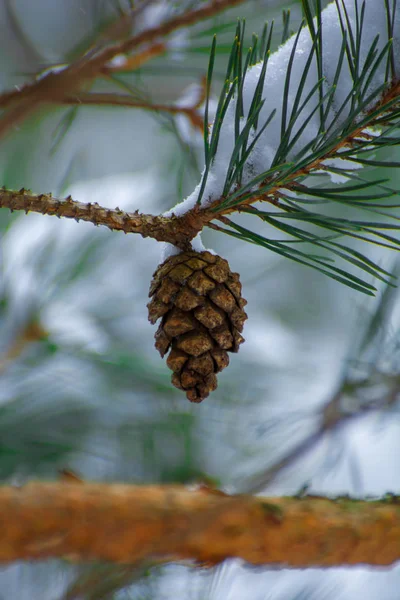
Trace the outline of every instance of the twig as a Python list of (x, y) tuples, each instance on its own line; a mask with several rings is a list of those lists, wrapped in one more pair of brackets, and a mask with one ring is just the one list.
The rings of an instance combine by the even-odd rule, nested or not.
[(19, 488), (7, 486), (0, 488), (0, 562), (66, 557), (75, 561), (101, 560), (129, 564), (151, 557), (177, 559), (193, 559), (211, 565), (230, 557), (239, 557), (253, 564), (277, 564), (294, 567), (353, 565), (363, 563), (374, 565), (389, 565), (400, 559), (400, 497), (389, 496), (381, 501), (358, 501), (347, 498), (332, 500), (318, 497), (292, 498), (255, 498), (244, 496), (227, 496), (200, 491), (190, 491), (182, 486), (156, 486), (140, 487), (116, 484), (32, 483)]
[(5, 353), (0, 355), (0, 374), (6, 369), (8, 364), (17, 359), (24, 351), (29, 344), (46, 339), (48, 337), (48, 333), (37, 320), (31, 320), (24, 326), (23, 330), (18, 333)]
[(41, 104), (58, 102), (62, 102), (63, 97), (76, 91), (99, 75), (104, 67), (117, 55), (126, 54), (139, 47), (159, 40), (166, 37), (173, 32), (181, 28), (190, 26), (200, 21), (211, 17), (226, 9), (241, 3), (245, 0), (215, 0), (202, 7), (174, 17), (168, 21), (157, 26), (146, 30), (120, 43), (111, 45), (98, 52), (91, 51), (64, 69), (58, 72), (52, 72), (42, 78), (24, 86), (17, 91), (11, 93), (7, 91), (5, 99), (0, 97), (0, 105), (8, 104), (9, 108), (0, 120), (0, 138), (11, 128), (38, 109)]
[(138, 233), (144, 237), (151, 237), (156, 240), (172, 243), (184, 250), (190, 249), (190, 241), (203, 227), (205, 222), (214, 216), (196, 209), (178, 217), (168, 217), (145, 214), (124, 212), (118, 208), (114, 209), (105, 208), (95, 203), (83, 203), (72, 200), (70, 196), (63, 200), (55, 198), (50, 194), (34, 194), (28, 190), (22, 189), (18, 191), (8, 190), (0, 188), (0, 207), (8, 208), (12, 211), (17, 210), (22, 210), (26, 212), (36, 212), (46, 215), (50, 215), (91, 222), (95, 225), (103, 225), (112, 230), (119, 230), (128, 233)]
[[(344, 411), (342, 404), (344, 393), (344, 388), (350, 386), (349, 382), (345, 380), (340, 384), (339, 388), (332, 396), (322, 409), (320, 413), (320, 422), (317, 430), (305, 438), (292, 448), (281, 458), (261, 473), (245, 481), (236, 491), (252, 494), (260, 492), (268, 487), (275, 479), (282, 470), (295, 463), (307, 453), (314, 448), (317, 444), (326, 434), (338, 429), (350, 421), (361, 417), (369, 413), (387, 408), (393, 404), (396, 400), (400, 391), (398, 382), (396, 378), (394, 386), (389, 388), (387, 394), (382, 398), (374, 402), (365, 403), (358, 406), (352, 411)], [(351, 384), (355, 392), (357, 388), (357, 384)]]
[(167, 105), (142, 102), (137, 100), (127, 94), (105, 93), (89, 93), (81, 92), (75, 95), (65, 97), (62, 102), (65, 104), (69, 104), (82, 106), (86, 105), (91, 106), (95, 105), (99, 106), (104, 105), (136, 108), (141, 109), (159, 112), (164, 112), (175, 115), (182, 114), (186, 116), (191, 122), (194, 127), (203, 131), (203, 118), (197, 111), (197, 105), (191, 106)]
[[(270, 189), (267, 193), (251, 196), (243, 202), (230, 209), (223, 211), (225, 214), (238, 211), (260, 201), (266, 201), (278, 206), (277, 202), (280, 196), (280, 190), (283, 188), (296, 191), (301, 191), (302, 187), (298, 180), (310, 174), (323, 168), (323, 163), (328, 159), (332, 157), (340, 158), (340, 151), (353, 146), (355, 140), (365, 136), (365, 129), (368, 127), (373, 127), (375, 119), (371, 118), (370, 122), (358, 128), (349, 135), (344, 138), (338, 140), (337, 144), (332, 147), (325, 155), (311, 162), (311, 163), (295, 172), (283, 183), (279, 182)], [(378, 108), (383, 107), (388, 103), (396, 98), (400, 98), (400, 81), (395, 81), (392, 85), (369, 111), (369, 113), (374, 113)], [(264, 187), (268, 182), (268, 180), (263, 180), (258, 187)], [(217, 206), (219, 201), (212, 205)], [(385, 125), (381, 121), (380, 126)]]
[(106, 73), (118, 73), (136, 70), (154, 58), (159, 56), (167, 51), (167, 47), (164, 43), (156, 42), (141, 52), (131, 56), (124, 56), (125, 60), (119, 64), (115, 64), (112, 62), (103, 67), (102, 71)]

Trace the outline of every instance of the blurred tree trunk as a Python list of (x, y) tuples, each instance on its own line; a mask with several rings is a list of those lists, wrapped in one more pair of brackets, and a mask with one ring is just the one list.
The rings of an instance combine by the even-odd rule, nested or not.
[(319, 567), (365, 564), (386, 566), (400, 559), (400, 497), (390, 496), (380, 501), (358, 501), (346, 497), (333, 500), (309, 496), (301, 498), (253, 498), (249, 496), (230, 496), (205, 488), (193, 492), (182, 486), (134, 486), (60, 482), (56, 483), (33, 483), (20, 487), (0, 487), (0, 561), (24, 560), (65, 557), (78, 561), (100, 560), (128, 564), (155, 557), (163, 559), (190, 559), (211, 565), (230, 557), (237, 557), (254, 564), (276, 564), (288, 567)]

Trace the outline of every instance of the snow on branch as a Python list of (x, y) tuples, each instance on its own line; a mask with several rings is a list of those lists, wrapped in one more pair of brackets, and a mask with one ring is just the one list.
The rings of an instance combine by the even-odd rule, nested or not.
[[(345, 146), (346, 138), (379, 103), (383, 95), (400, 79), (400, 8), (393, 2), (384, 3), (380, 0), (336, 0), (302, 28), (274, 53), (270, 55), (268, 43), (261, 59), (251, 66), (251, 57), (242, 70), (240, 63), (243, 42), (240, 26), (237, 32), (237, 48), (232, 50), (231, 61), (216, 118), (206, 142), (205, 167), (200, 184), (186, 200), (172, 209), (173, 214), (181, 214), (198, 202), (204, 207), (219, 200), (226, 207), (246, 193), (255, 201), (256, 192), (267, 179), (278, 180), (283, 166), (289, 163), (308, 165), (318, 159), (312, 168), (321, 167), (320, 162)], [(248, 56), (255, 52), (253, 47)]]
[[(376, 288), (369, 282), (340, 267), (325, 253), (316, 255), (293, 241), (311, 244), (389, 284), (391, 275), (363, 254), (336, 240), (345, 236), (398, 250), (400, 241), (381, 230), (399, 230), (398, 221), (392, 211), (398, 204), (386, 204), (386, 200), (399, 194), (383, 179), (365, 179), (353, 172), (365, 165), (397, 168), (400, 164), (370, 159), (370, 152), (400, 142), (395, 136), (400, 117), (400, 14), (395, 1), (367, 0), (337, 0), (312, 17), (309, 0), (302, 0), (307, 23), (274, 54), (270, 54), (272, 27), (265, 27), (260, 40), (255, 37), (246, 57), (242, 53), (244, 28), (239, 22), (212, 128), (208, 126), (208, 109), (206, 105), (204, 134), (205, 164), (200, 183), (188, 198), (170, 210), (167, 215), (183, 215), (198, 206), (211, 212), (227, 227), (208, 225), (238, 239), (258, 245), (304, 265), (312, 267), (334, 279), (368, 295), (374, 295)], [(362, 211), (375, 212), (395, 220), (388, 223), (366, 220), (331, 218), (311, 206), (327, 202), (344, 204)], [(245, 212), (263, 221), (267, 228), (268, 238), (225, 217), (232, 212)], [(329, 174), (334, 183), (351, 181), (349, 185), (339, 188), (316, 183), (308, 175)], [(215, 38), (211, 50), (208, 73), (208, 100), (216, 51)], [(260, 200), (275, 205), (273, 210), (251, 207)], [(273, 227), (286, 235), (284, 241), (269, 237)], [(312, 225), (311, 233), (303, 224)]]

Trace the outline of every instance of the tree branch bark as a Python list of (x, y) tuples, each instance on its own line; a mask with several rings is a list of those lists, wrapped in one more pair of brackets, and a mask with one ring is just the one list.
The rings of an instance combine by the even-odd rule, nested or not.
[(12, 211), (17, 210), (22, 210), (26, 213), (31, 212), (36, 212), (46, 215), (50, 215), (91, 222), (95, 225), (103, 225), (112, 230), (120, 230), (126, 233), (138, 233), (145, 237), (151, 237), (156, 240), (171, 243), (183, 250), (191, 250), (190, 240), (200, 232), (206, 222), (215, 216), (196, 208), (181, 216), (166, 217), (136, 212), (132, 213), (123, 211), (118, 208), (114, 209), (105, 208), (95, 203), (83, 203), (75, 201), (70, 197), (63, 199), (54, 198), (51, 194), (34, 194), (30, 191), (23, 188), (17, 191), (0, 188), (0, 207), (8, 208)]
[(213, 564), (230, 557), (239, 557), (253, 564), (275, 564), (293, 567), (308, 567), (364, 564), (389, 565), (400, 559), (400, 497), (391, 496), (381, 501), (359, 501), (346, 498), (331, 500), (319, 497), (291, 498), (254, 498), (247, 496), (230, 496), (202, 489), (191, 491), (182, 486), (154, 486), (140, 487), (118, 484), (31, 483), (21, 487), (0, 487), (0, 562), (65, 557), (78, 561), (101, 560), (129, 564), (145, 558), (190, 559)]
[(192, 106), (168, 105), (140, 101), (127, 94), (91, 92), (80, 92), (82, 93), (63, 97), (63, 104), (80, 106), (116, 106), (124, 108), (134, 108), (158, 112), (163, 112), (175, 115), (183, 114), (191, 121), (192, 125), (203, 132), (203, 119), (198, 110), (202, 100), (201, 97), (199, 103)]

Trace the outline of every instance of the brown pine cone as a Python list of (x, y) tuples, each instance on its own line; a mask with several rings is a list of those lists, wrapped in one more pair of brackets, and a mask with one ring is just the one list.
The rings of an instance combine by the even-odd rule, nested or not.
[(148, 305), (150, 323), (154, 323), (162, 316), (162, 320), (155, 335), (155, 345), (162, 357), (170, 350), (167, 360), (168, 367), (173, 371), (172, 382), (174, 386), (185, 391), (188, 399), (192, 402), (200, 402), (210, 394), (217, 386), (216, 373), (228, 366), (229, 362), (228, 352), (237, 352), (244, 339), (241, 334), (247, 316), (243, 308), (247, 303), (241, 296), (241, 286), (238, 274), (231, 272), (227, 261), (222, 258), (207, 251), (203, 252), (187, 251), (171, 257), (158, 267), (154, 274), (149, 293), (151, 300)]

